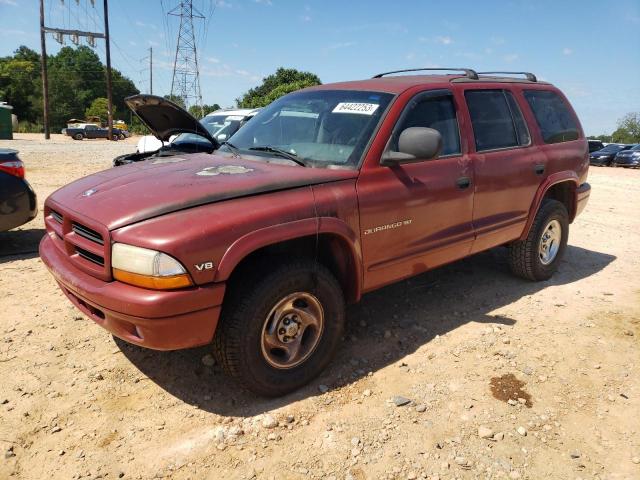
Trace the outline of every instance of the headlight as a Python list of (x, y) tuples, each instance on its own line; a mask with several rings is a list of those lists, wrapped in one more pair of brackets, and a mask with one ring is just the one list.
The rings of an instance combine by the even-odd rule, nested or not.
[(172, 257), (164, 253), (153, 250), (120, 243), (115, 243), (112, 247), (112, 269), (114, 278), (125, 283), (152, 289), (173, 289), (186, 287), (192, 285), (191, 278), (182, 264)]

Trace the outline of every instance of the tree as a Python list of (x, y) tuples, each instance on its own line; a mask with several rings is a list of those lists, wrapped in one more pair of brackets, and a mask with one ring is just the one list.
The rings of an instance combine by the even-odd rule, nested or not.
[(264, 78), (261, 85), (251, 89), (241, 97), (235, 100), (239, 108), (256, 108), (265, 106), (281, 96), (299, 89), (321, 84), (319, 77), (312, 73), (279, 67), (275, 73)]
[[(85, 110), (85, 118), (88, 118), (94, 116), (98, 117), (105, 122), (108, 117), (108, 102), (107, 98), (101, 97), (94, 99), (90, 106)], [(115, 118), (115, 108), (113, 114)]]
[(197, 105), (193, 105), (189, 107), (188, 112), (193, 116), (198, 119), (203, 117), (210, 113), (220, 109), (220, 105), (216, 103), (212, 104), (214, 105), (209, 105), (205, 104), (201, 107)]
[(618, 120), (617, 128), (612, 135), (612, 141), (616, 143), (640, 143), (640, 112), (632, 112), (625, 115), (625, 116)]
[(0, 58), (0, 100), (6, 101), (14, 107), (13, 111), (21, 121), (36, 122), (38, 118), (42, 116), (42, 105), (41, 98), (42, 87), (40, 79), (40, 57), (36, 52), (22, 45), (15, 51), (13, 56)]
[(182, 108), (185, 108), (185, 102), (183, 98), (177, 95), (171, 94), (167, 94), (169, 95), (164, 95), (164, 98), (171, 101), (176, 104)]
[(590, 136), (587, 138), (598, 140), (604, 143), (610, 143), (612, 142), (611, 135), (610, 135), (600, 134), (602, 135), (594, 136)]
[[(68, 118), (82, 118), (95, 99), (106, 96), (106, 69), (95, 52), (87, 46), (81, 46), (77, 48), (64, 47), (55, 55), (46, 57), (49, 73), (50, 119), (51, 129), (55, 131), (65, 126)], [(42, 86), (40, 75), (40, 57), (38, 53), (22, 45), (10, 56), (0, 58), (0, 99), (7, 101), (14, 107), (13, 111), (22, 123), (26, 122), (39, 126), (43, 125)], [(112, 72), (114, 109), (124, 113), (127, 109), (123, 101), (125, 97), (139, 93), (133, 82), (114, 69)]]

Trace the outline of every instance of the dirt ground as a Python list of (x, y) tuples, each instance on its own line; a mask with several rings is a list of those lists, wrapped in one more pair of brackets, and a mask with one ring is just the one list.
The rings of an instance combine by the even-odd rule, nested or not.
[[(571, 227), (568, 251), (557, 275), (550, 281), (532, 284), (510, 275), (504, 249), (499, 248), (366, 295), (360, 304), (349, 308), (347, 334), (335, 361), (317, 381), (288, 397), (267, 400), (248, 394), (213, 366), (207, 348), (161, 353), (132, 346), (117, 340), (77, 312), (63, 296), (37, 256), (37, 242), (44, 233), (42, 216), (15, 231), (0, 233), (0, 478), (337, 479), (469, 479), (476, 478), (639, 479), (640, 475), (640, 170), (591, 168), (589, 180), (593, 188), (589, 206)], [(21, 135), (0, 145), (18, 149), (41, 204), (53, 190), (81, 176), (109, 167), (112, 157), (133, 150), (135, 142), (71, 141), (58, 135), (48, 144), (37, 135)]]

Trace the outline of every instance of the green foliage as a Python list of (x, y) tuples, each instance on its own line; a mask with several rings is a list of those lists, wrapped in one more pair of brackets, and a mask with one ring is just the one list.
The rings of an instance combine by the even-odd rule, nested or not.
[(43, 126), (41, 125), (25, 121), (20, 121), (16, 131), (19, 133), (43, 133)]
[(280, 66), (275, 73), (264, 78), (262, 84), (257, 87), (251, 89), (236, 101), (239, 108), (256, 108), (265, 106), (281, 96), (303, 88), (322, 84), (318, 76), (309, 72), (302, 72), (295, 69), (287, 69)]
[[(49, 75), (50, 125), (53, 132), (58, 131), (66, 126), (67, 120), (71, 118), (83, 118), (87, 110), (95, 99), (106, 96), (106, 69), (95, 52), (87, 46), (81, 46), (77, 48), (64, 47), (56, 55), (48, 56), (47, 61)], [(0, 98), (14, 106), (14, 112), (21, 121), (43, 125), (42, 86), (40, 75), (40, 57), (38, 53), (22, 45), (15, 51), (13, 56), (0, 57)], [(134, 83), (116, 70), (112, 70), (114, 110), (124, 112), (128, 110), (124, 102), (125, 97), (139, 93)], [(100, 116), (106, 120), (106, 113)]]
[(598, 140), (605, 143), (610, 143), (612, 142), (611, 135), (607, 135), (601, 134), (603, 135), (593, 136), (593, 135), (588, 137), (588, 139), (591, 139)]
[(129, 132), (133, 134), (144, 135), (150, 135), (151, 133), (149, 130), (141, 121), (137, 116), (133, 116), (131, 122), (128, 124), (129, 128)]
[(168, 95), (164, 95), (164, 98), (171, 101), (176, 104), (182, 108), (185, 108), (185, 103), (183, 98), (177, 95), (170, 94)]
[(628, 143), (626, 144), (640, 143), (640, 112), (632, 112), (627, 114), (618, 121), (617, 128), (612, 135), (612, 141), (616, 143)]
[[(108, 117), (108, 102), (107, 98), (102, 97), (98, 97), (92, 101), (91, 105), (85, 110), (85, 118), (96, 116), (105, 121)], [(115, 110), (114, 108), (113, 116), (116, 116)]]
[(203, 104), (202, 107), (195, 105), (189, 106), (188, 112), (195, 118), (199, 119), (205, 116), (210, 113), (220, 109), (222, 107), (216, 103), (212, 105)]

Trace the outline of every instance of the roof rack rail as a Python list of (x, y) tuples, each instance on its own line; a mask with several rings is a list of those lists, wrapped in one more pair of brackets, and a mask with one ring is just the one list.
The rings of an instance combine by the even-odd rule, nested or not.
[(500, 74), (519, 75), (523, 75), (527, 78), (526, 79), (532, 82), (537, 82), (537, 77), (532, 73), (528, 72), (524, 72), (502, 71), (493, 71), (491, 72), (478, 72), (478, 75), (485, 75)]
[(412, 72), (419, 71), (457, 71), (464, 72), (465, 76), (470, 79), (478, 80), (478, 74), (474, 70), (466, 68), (415, 68), (411, 69), (406, 69), (380, 73), (371, 78), (380, 78), (387, 75), (398, 73)]

